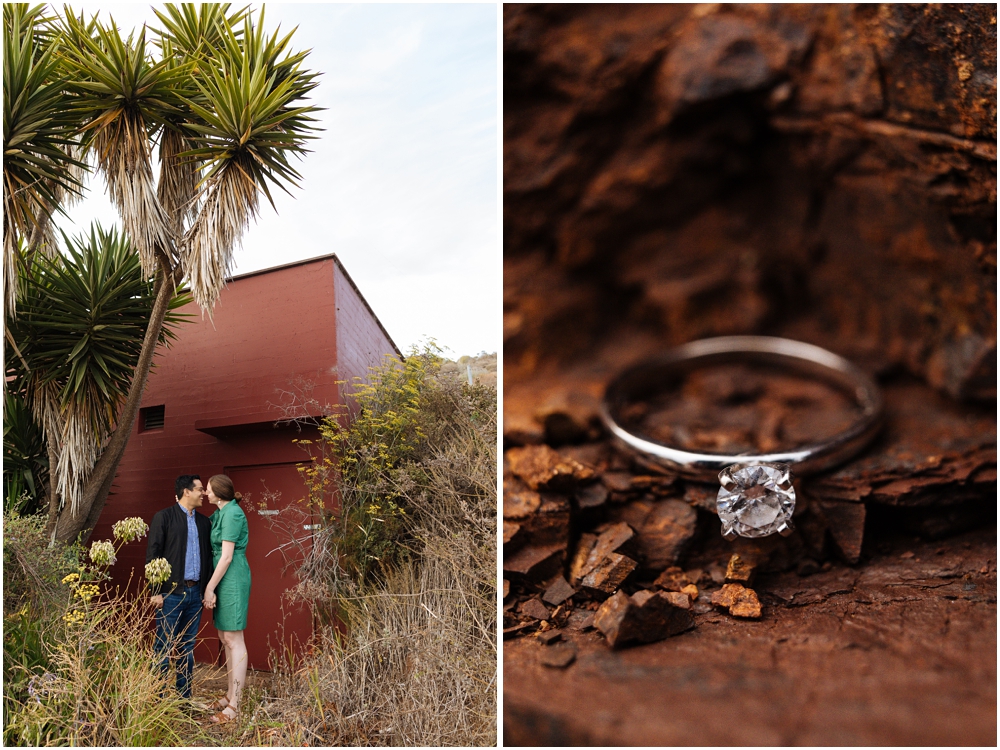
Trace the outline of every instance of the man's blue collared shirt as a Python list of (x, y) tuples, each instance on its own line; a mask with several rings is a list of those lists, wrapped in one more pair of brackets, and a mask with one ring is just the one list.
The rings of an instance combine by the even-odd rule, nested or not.
[(191, 581), (196, 581), (200, 580), (201, 570), (200, 551), (198, 531), (195, 516), (195, 510), (188, 510), (181, 506), (187, 518), (187, 541), (185, 557), (185, 569), (184, 580)]

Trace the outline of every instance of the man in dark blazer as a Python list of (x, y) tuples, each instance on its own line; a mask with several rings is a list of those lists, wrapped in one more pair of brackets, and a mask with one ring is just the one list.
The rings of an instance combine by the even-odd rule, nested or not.
[(204, 491), (200, 477), (196, 475), (180, 475), (175, 482), (176, 504), (157, 512), (151, 521), (145, 562), (164, 557), (171, 566), (170, 577), (165, 583), (151, 586), (151, 599), (157, 610), (156, 650), (163, 655), (160, 669), (167, 673), (171, 656), (176, 660), (176, 688), (184, 698), (191, 698), (194, 660), (193, 651), (202, 613), (204, 592), (212, 575), (211, 520), (195, 510), (203, 504)]

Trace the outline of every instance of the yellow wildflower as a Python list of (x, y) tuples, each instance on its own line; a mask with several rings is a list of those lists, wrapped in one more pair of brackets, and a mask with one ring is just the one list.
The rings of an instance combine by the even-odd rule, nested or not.
[(70, 625), (76, 625), (82, 623), (86, 618), (85, 614), (80, 610), (72, 610), (65, 614), (62, 619)]

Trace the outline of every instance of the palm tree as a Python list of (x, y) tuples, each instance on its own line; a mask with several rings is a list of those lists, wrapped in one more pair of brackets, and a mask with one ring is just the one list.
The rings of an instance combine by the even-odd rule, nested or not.
[[(105, 439), (96, 430), (78, 430), (58, 443), (59, 455), (51, 468), (60, 497), (52, 500), (54, 533), (59, 540), (72, 540), (97, 522), (127, 444), (163, 325), (179, 286), (186, 280), (194, 299), (209, 315), (231, 269), (234, 249), (259, 209), (261, 194), (273, 205), (271, 190), (296, 186), (299, 176), (289, 163), (292, 156), (302, 156), (315, 125), (310, 113), (317, 109), (302, 102), (316, 85), (316, 74), (301, 67), (307, 53), (289, 51), (291, 35), (264, 34), (263, 15), (245, 11), (230, 13), (228, 4), (183, 4), (156, 13), (163, 28), (139, 31), (123, 39), (116, 26), (69, 13), (59, 19), (55, 46), (66, 109), (77, 122), (81, 146), (103, 176), (144, 275), (153, 279), (152, 305), (133, 374)], [(159, 177), (154, 177), (154, 157), (158, 161)], [(55, 441), (46, 427), (50, 447)]]
[(60, 39), (52, 24), (53, 18), (43, 15), (43, 5), (30, 8), (26, 4), (6, 3), (3, 7), (4, 26), (3, 117), (3, 183), (4, 304), (5, 316), (13, 315), (15, 310), (18, 268), (23, 264), (30, 267), (32, 256), (39, 250), (51, 252), (55, 246), (51, 240), (50, 215), (65, 205), (68, 197), (79, 194), (83, 165), (77, 157), (79, 148), (79, 120), (68, 108), (69, 101), (64, 93), (65, 72), (59, 61)]
[[(51, 257), (40, 255), (31, 268), (21, 267), (18, 314), (7, 327), (18, 352), (4, 365), (8, 377), (4, 417), (6, 502), (17, 504), (25, 490), (31, 498), (26, 506), (47, 500), (52, 523), (56, 517), (59, 497), (73, 497), (85, 484), (98, 452), (113, 432), (141, 352), (141, 346), (154, 301), (152, 282), (141, 270), (138, 257), (125, 238), (115, 230), (106, 231), (96, 224), (87, 235), (65, 239), (66, 250)], [(161, 345), (173, 337), (182, 316), (168, 311), (160, 336)], [(169, 305), (170, 311), (190, 301), (188, 294), (177, 294)], [(50, 488), (43, 498), (42, 486)]]

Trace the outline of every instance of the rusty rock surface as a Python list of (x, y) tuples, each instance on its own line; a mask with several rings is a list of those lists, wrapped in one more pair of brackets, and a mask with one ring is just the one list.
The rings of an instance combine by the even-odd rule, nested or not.
[[(558, 360), (589, 356), (601, 343), (624, 333), (642, 332), (663, 346), (714, 334), (768, 330), (834, 348), (878, 371), (906, 370), (954, 397), (996, 397), (996, 9), (990, 5), (732, 5), (574, 6), (504, 6), (504, 319), (505, 379), (521, 379)], [(534, 439), (558, 442), (593, 429), (585, 395), (551, 393), (531, 411), (526, 426), (540, 416)], [(545, 431), (549, 421), (572, 421), (576, 431)]]
[[(996, 686), (996, 7), (989, 5), (670, 5), (504, 6), (504, 217), (505, 477), (568, 500), (565, 545), (546, 561), (519, 528), (539, 523), (530, 512), (505, 544), (505, 571), (515, 566), (504, 608), (505, 744), (995, 744)], [(824, 474), (797, 479), (793, 535), (724, 543), (715, 512), (716, 486), (687, 480), (611, 445), (598, 420), (603, 386), (623, 368), (673, 345), (710, 335), (769, 334), (809, 341), (851, 358), (878, 379), (886, 398), (885, 428), (863, 454)], [(836, 390), (793, 374), (737, 365), (696, 371), (627, 415), (631, 426), (662, 442), (723, 451), (765, 451), (827, 437), (855, 419), (854, 406)], [(636, 563), (626, 577), (605, 575), (605, 589), (580, 587), (552, 610), (552, 622), (576, 648), (575, 660), (558, 670), (543, 667), (517, 605), (545, 593), (563, 575), (576, 586), (601, 534), (614, 523), (626, 523), (635, 537), (599, 556), (607, 568), (618, 555)], [(695, 628), (648, 645), (611, 649), (593, 622), (627, 621), (652, 595), (688, 598)], [(754, 579), (741, 580), (726, 564), (734, 553), (754, 564)], [(712, 604), (726, 585), (743, 589), (725, 613)]]
[(992, 530), (969, 532), (946, 545), (907, 538), (891, 539), (863, 569), (839, 565), (803, 579), (794, 572), (762, 575), (758, 587), (765, 611), (762, 620), (745, 620), (714, 612), (693, 615), (698, 627), (667, 640), (611, 652), (600, 633), (567, 630), (563, 635), (578, 647), (574, 664), (556, 674), (537, 666), (530, 638), (504, 643), (504, 741), (506, 745), (975, 745), (992, 746), (996, 739), (996, 533)]

